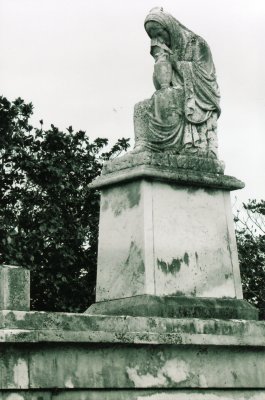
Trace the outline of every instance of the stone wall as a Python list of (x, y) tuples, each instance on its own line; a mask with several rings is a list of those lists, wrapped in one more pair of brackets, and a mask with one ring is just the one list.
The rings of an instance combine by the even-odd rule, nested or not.
[(265, 339), (265, 322), (234, 320), (225, 321), (214, 319), (203, 320), (198, 318), (178, 319), (174, 318), (107, 316), (80, 314), (35, 312), (3, 310), (0, 314), (1, 327), (0, 332), (0, 399), (7, 400), (76, 400), (117, 400), (121, 399), (188, 400), (265, 400)]

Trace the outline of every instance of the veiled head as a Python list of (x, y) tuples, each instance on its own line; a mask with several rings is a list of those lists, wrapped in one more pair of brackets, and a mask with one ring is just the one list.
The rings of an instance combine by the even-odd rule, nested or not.
[(166, 28), (163, 27), (159, 22), (150, 20), (151, 21), (147, 21), (145, 25), (145, 28), (148, 34), (151, 39), (157, 39), (159, 42), (164, 43), (169, 47), (170, 47), (170, 37), (169, 33)]
[(164, 12), (162, 8), (157, 7), (150, 10), (147, 16), (144, 23), (145, 29), (147, 33), (151, 39), (156, 39), (162, 43), (164, 43), (172, 50), (177, 47), (178, 38), (179, 24), (177, 20), (168, 13)]

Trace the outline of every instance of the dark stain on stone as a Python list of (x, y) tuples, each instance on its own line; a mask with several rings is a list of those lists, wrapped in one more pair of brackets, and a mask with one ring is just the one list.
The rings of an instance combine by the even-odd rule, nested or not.
[(190, 194), (192, 194), (198, 191), (198, 187), (194, 186), (190, 186), (190, 188), (189, 186), (187, 192)]
[(198, 254), (196, 251), (195, 253), (196, 264), (197, 268), (199, 268), (201, 271), (201, 267), (199, 265), (199, 259)]
[(225, 279), (228, 279), (229, 278), (229, 274), (225, 274)]
[(230, 245), (232, 241), (230, 235), (227, 223), (226, 226), (226, 230), (227, 236), (226, 234), (227, 249), (229, 253), (231, 262), (232, 262), (232, 268), (233, 266), (233, 261), (232, 261), (233, 259), (231, 247)]
[(115, 193), (115, 199), (112, 203), (112, 210), (115, 216), (119, 216), (124, 210), (131, 208), (138, 205), (140, 201), (141, 196), (140, 187), (141, 182), (132, 182), (134, 183), (129, 183), (125, 185)]
[(182, 260), (173, 258), (171, 263), (168, 266), (168, 268), (170, 272), (175, 272), (173, 271), (179, 272), (181, 265), (181, 261)]
[(168, 265), (165, 261), (161, 260), (160, 261), (157, 257), (157, 262), (158, 268), (162, 270), (162, 272), (167, 273), (168, 273)]
[(169, 182), (168, 185), (169, 185), (171, 189), (178, 191), (180, 189), (179, 185), (172, 183)]
[(212, 196), (216, 194), (216, 189), (210, 188), (205, 188), (207, 187), (203, 188), (204, 192), (205, 192), (210, 195)]
[(170, 264), (162, 260), (157, 259), (157, 263), (159, 270), (160, 268), (162, 272), (166, 274), (171, 274), (175, 276), (179, 271), (181, 267), (181, 265), (182, 259), (177, 259), (173, 258)]
[(113, 208), (113, 210), (115, 217), (119, 216), (122, 212), (122, 211), (125, 207), (123, 209), (122, 205), (118, 205), (120, 206), (115, 206), (117, 207)]
[[(141, 249), (138, 248), (136, 244), (132, 241), (130, 245), (129, 253), (127, 258), (125, 262), (125, 266), (128, 267), (132, 266), (130, 267), (134, 268), (136, 264), (137, 266), (137, 273), (136, 272), (133, 274), (137, 274), (141, 275), (144, 273), (144, 263)], [(137, 278), (136, 275), (135, 278)]]
[(181, 291), (180, 292), (179, 290), (175, 292), (174, 295), (175, 296), (185, 296), (185, 293)]
[(141, 196), (140, 189), (140, 182), (134, 182), (129, 184), (124, 188), (128, 201), (130, 209), (131, 208), (139, 204)]
[(233, 377), (236, 382), (238, 379), (238, 377), (236, 373), (237, 372), (231, 371)]
[(185, 252), (183, 259), (184, 262), (188, 267), (189, 263), (189, 256), (187, 252)]
[(175, 276), (180, 271), (181, 267), (181, 263), (183, 263), (184, 262), (188, 267), (189, 263), (189, 257), (186, 251), (183, 257), (184, 258), (172, 258), (172, 261), (170, 262), (165, 262), (164, 260), (160, 259), (157, 258), (157, 263), (159, 270), (160, 268), (162, 272), (166, 274), (171, 274)]
[(106, 200), (104, 200), (102, 204), (102, 211), (106, 211), (108, 209), (109, 205), (108, 201)]

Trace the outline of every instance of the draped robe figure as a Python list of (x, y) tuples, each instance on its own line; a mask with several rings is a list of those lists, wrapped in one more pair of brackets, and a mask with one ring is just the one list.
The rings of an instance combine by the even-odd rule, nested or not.
[(136, 104), (134, 117), (135, 127), (135, 151), (140, 151), (146, 149), (174, 153), (188, 153), (201, 156), (217, 157), (217, 119), (220, 114), (219, 102), (220, 98), (218, 86), (216, 81), (215, 68), (209, 47), (203, 39), (179, 23), (176, 19), (159, 8), (154, 8), (147, 16), (145, 22), (145, 29), (151, 40), (151, 54), (155, 60), (153, 80), (156, 90), (152, 98)]

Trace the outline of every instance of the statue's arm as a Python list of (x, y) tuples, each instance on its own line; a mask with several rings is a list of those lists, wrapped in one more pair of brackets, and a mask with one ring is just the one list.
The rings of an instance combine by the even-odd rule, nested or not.
[(161, 88), (161, 87), (156, 77), (155, 71), (153, 74), (153, 82), (156, 89), (156, 90), (160, 90)]

